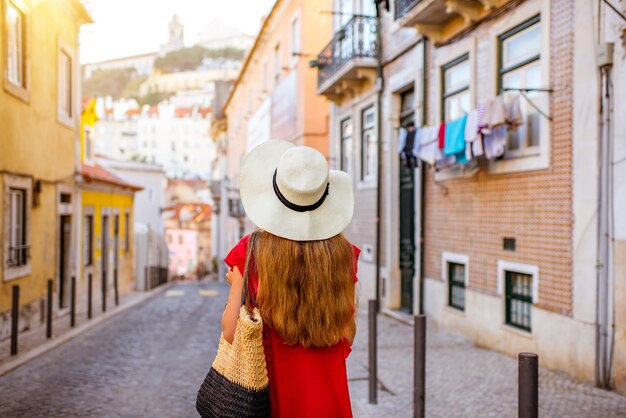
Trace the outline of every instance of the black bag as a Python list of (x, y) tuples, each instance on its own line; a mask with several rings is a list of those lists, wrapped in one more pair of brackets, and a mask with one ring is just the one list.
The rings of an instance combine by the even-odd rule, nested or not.
[(198, 391), (196, 403), (196, 409), (203, 418), (259, 418), (270, 417), (270, 403), (268, 382), (262, 337), (263, 325), (258, 308), (251, 309), (245, 304), (248, 294), (248, 283), (251, 255), (256, 241), (257, 233), (253, 233), (248, 244), (242, 294), (242, 304), (233, 343), (229, 343), (221, 336), (217, 355), (212, 366)]

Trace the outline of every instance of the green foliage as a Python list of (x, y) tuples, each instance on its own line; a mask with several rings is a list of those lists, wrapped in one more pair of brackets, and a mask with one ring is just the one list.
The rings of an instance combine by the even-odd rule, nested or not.
[(138, 101), (140, 105), (156, 105), (163, 101), (169, 98), (172, 94), (167, 92), (153, 91), (144, 96), (139, 97)]
[(168, 73), (182, 71), (191, 71), (199, 67), (204, 58), (211, 58), (215, 59), (222, 58), (233, 60), (242, 60), (244, 55), (244, 50), (233, 48), (209, 49), (199, 46), (194, 46), (189, 48), (185, 48), (175, 51), (170, 52), (163, 57), (159, 57), (155, 61), (154, 67), (163, 72)]
[(84, 80), (83, 85), (83, 96), (88, 97), (97, 97), (110, 95), (115, 99), (123, 97), (124, 90), (129, 83), (134, 77), (134, 69), (127, 69), (101, 70), (93, 72), (91, 78)]
[(148, 78), (144, 76), (135, 76), (135, 69), (129, 68), (124, 69), (98, 70), (93, 72), (91, 78), (87, 79), (83, 78), (83, 97), (97, 97), (110, 96), (114, 99), (125, 98), (138, 98), (139, 94), (139, 86)]

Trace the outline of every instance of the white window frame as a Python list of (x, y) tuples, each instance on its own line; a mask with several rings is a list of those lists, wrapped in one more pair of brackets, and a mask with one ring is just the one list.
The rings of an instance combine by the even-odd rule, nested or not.
[[(32, 204), (32, 180), (30, 177), (8, 174), (4, 174), (3, 200), (5, 209), (3, 215), (4, 236), (3, 239), (4, 246), (3, 267), (3, 280), (7, 281), (19, 278), (30, 274), (32, 270), (31, 257), (27, 258), (26, 263), (22, 265), (13, 267), (9, 267), (8, 263), (9, 259), (9, 249), (11, 241), (10, 233), (11, 231), (11, 212), (9, 209), (12, 189), (21, 189), (26, 191), (25, 202), (25, 241), (25, 245), (31, 245), (31, 226), (32, 216), (31, 212)], [(30, 256), (32, 256), (32, 247)]]
[[(469, 284), (469, 272), (470, 264), (468, 255), (464, 254), (443, 251), (442, 256), (441, 273), (442, 279), (445, 284), (445, 299), (446, 303), (445, 306), (456, 311), (463, 312), (467, 309), (467, 292)], [(464, 265), (464, 274), (465, 296), (465, 304), (463, 310), (451, 305), (449, 298), (449, 286), (450, 286), (448, 274), (448, 264), (451, 263), (460, 264)]]
[[(494, 24), (489, 30), (489, 36), (492, 40), (492, 55), (495, 63), (498, 63), (498, 36), (520, 25), (539, 14), (541, 27), (541, 68), (544, 87), (550, 86), (550, 59), (542, 59), (550, 57), (550, 3), (546, 2), (524, 3), (513, 10), (509, 18)], [(550, 121), (540, 115), (540, 135), (539, 152), (534, 155), (520, 156), (516, 158), (508, 158), (490, 161), (488, 168), (490, 174), (500, 174), (542, 170), (550, 168), (551, 152), (551, 146)], [(494, 71), (492, 97), (498, 95), (498, 68), (495, 64), (492, 71)], [(550, 114), (550, 108), (541, 109)], [(548, 95), (550, 93), (540, 93)]]
[[(468, 60), (470, 68), (470, 84), (469, 88), (470, 96), (470, 108), (476, 108), (476, 91), (477, 84), (476, 65), (475, 61), (476, 57), (476, 39), (473, 35), (462, 40), (442, 48), (438, 49), (435, 59), (436, 99), (437, 106), (435, 108), (436, 117), (435, 120), (437, 125), (444, 119), (443, 110), (443, 84), (442, 80), (443, 72), (442, 68), (447, 64), (468, 53)], [(468, 165), (456, 165), (438, 170), (434, 175), (435, 181), (444, 181), (450, 179), (467, 178), (472, 177), (480, 170), (477, 166), (470, 164)]]
[[(354, 175), (354, 121), (351, 115), (349, 115), (339, 120), (339, 169), (344, 171), (349, 174), (352, 179)], [(351, 147), (347, 151), (349, 155), (346, 159), (347, 161), (347, 165), (345, 168), (343, 165), (344, 153), (344, 140), (349, 139)], [(344, 136), (344, 124), (348, 122), (351, 126), (351, 131), (350, 135)]]
[(503, 260), (498, 260), (497, 265), (497, 293), (504, 297), (505, 279), (505, 275), (506, 271), (530, 275), (533, 277), (532, 292), (533, 305), (538, 302), (538, 291), (539, 269), (537, 265), (524, 264), (522, 263)]
[[(58, 77), (57, 90), (57, 109), (58, 121), (62, 124), (70, 128), (74, 129), (76, 102), (75, 104), (76, 73), (75, 69), (76, 67), (74, 51), (61, 39), (59, 39), (57, 73)], [(63, 59), (65, 55), (70, 61), (69, 88), (69, 92), (66, 91), (68, 81), (64, 77), (66, 74)], [(69, 107), (67, 110), (63, 109), (63, 98), (66, 94), (69, 101)]]
[[(3, 78), (3, 84), (4, 90), (21, 100), (28, 103), (30, 99), (29, 87), (30, 81), (29, 76), (28, 45), (27, 27), (28, 23), (27, 15), (28, 10), (21, 0), (4, 0), (2, 3), (2, 44), (3, 54), (2, 61), (4, 65)], [(8, 8), (11, 7), (17, 11), (20, 16), (20, 43), (17, 47), (18, 66), (21, 71), (21, 80), (12, 80), (9, 76), (9, 28), (7, 22)]]
[[(366, 175), (364, 171), (365, 157), (366, 150), (364, 147), (364, 138), (366, 131), (374, 133), (374, 137), (378, 135), (377, 128), (377, 109), (375, 104), (371, 103), (366, 105), (359, 109), (358, 117), (359, 123), (359, 136), (358, 140), (359, 144), (359, 184), (362, 188), (373, 187), (376, 185), (377, 177), (378, 173)], [(365, 126), (365, 121), (366, 113), (371, 111), (374, 116), (374, 120), (372, 124), (368, 126)], [(377, 159), (376, 154), (374, 154), (372, 158)], [(375, 152), (378, 152), (377, 147)]]

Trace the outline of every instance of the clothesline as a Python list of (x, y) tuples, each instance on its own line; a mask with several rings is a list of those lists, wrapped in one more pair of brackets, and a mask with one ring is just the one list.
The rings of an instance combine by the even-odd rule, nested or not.
[(503, 94), (498, 96), (457, 119), (434, 126), (413, 127), (400, 129), (398, 151), (408, 167), (415, 168), (418, 164), (418, 160), (439, 168), (455, 165), (466, 165), (483, 156), (490, 160), (502, 157), (507, 147), (507, 140), (509, 131), (517, 129), (524, 122), (520, 104), (520, 97), (524, 97), (522, 91), (505, 102)]

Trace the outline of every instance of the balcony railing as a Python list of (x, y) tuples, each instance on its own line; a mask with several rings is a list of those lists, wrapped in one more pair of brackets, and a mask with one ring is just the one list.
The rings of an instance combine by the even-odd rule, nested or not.
[(329, 44), (322, 50), (317, 59), (318, 73), (318, 86), (322, 85), (347, 63), (356, 58), (376, 58), (378, 53), (377, 40), (377, 25), (375, 17), (369, 16), (355, 15), (348, 23), (337, 32)]
[(419, 3), (422, 0), (395, 0), (395, 12), (394, 19), (398, 19), (405, 15), (406, 13)]
[(10, 246), (8, 249), (8, 258), (7, 263), (8, 267), (18, 267), (27, 264), (30, 257), (30, 245), (17, 245), (15, 246)]

